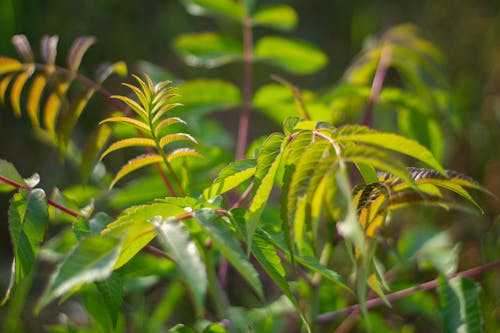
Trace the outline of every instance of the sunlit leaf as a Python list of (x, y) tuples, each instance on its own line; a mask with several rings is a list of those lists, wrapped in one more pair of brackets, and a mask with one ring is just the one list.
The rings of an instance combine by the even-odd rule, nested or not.
[(167, 160), (169, 163), (179, 158), (190, 157), (202, 158), (204, 157), (200, 153), (193, 149), (187, 148), (179, 148), (169, 153), (167, 157)]
[(61, 110), (61, 108), (66, 107), (66, 93), (69, 87), (69, 82), (58, 82), (52, 92), (47, 98), (44, 109), (43, 114), (43, 123), (50, 134), (54, 137), (56, 137), (56, 132), (55, 132), (57, 117)]
[(146, 133), (150, 133), (150, 129), (148, 125), (145, 123), (140, 121), (133, 118), (120, 116), (117, 116), (113, 117), (107, 118), (101, 121), (100, 124), (103, 124), (109, 122), (119, 123), (123, 123), (131, 125), (140, 130), (145, 132)]
[(100, 236), (91, 236), (82, 240), (76, 247), (58, 267), (51, 277), (47, 288), (41, 297), (37, 305), (38, 311), (45, 306), (55, 298), (61, 296), (75, 287), (87, 283), (104, 280), (110, 276), (113, 270), (114, 265), (119, 256), (121, 244), (121, 240), (115, 237), (98, 235)]
[(110, 153), (123, 148), (128, 147), (154, 147), (156, 142), (152, 139), (146, 138), (129, 138), (127, 139), (120, 140), (116, 142), (115, 142), (106, 149), (101, 155), (100, 159), (102, 159), (107, 155)]
[(232, 163), (228, 165), (222, 170), (220, 172), (217, 178), (216, 178), (211, 186), (203, 191), (203, 196), (207, 199), (213, 198), (214, 196), (222, 194), (236, 187), (247, 180), (255, 174), (255, 160), (240, 160)]
[(118, 95), (114, 95), (111, 97), (119, 100), (125, 103), (125, 104), (145, 121), (149, 118), (148, 113), (143, 107), (129, 97)]
[(24, 86), (27, 80), (33, 73), (35, 67), (30, 67), (29, 69), (17, 75), (12, 85), (10, 93), (12, 106), (14, 113), (17, 117), (21, 117), (21, 110), (20, 105), (21, 93)]
[(160, 217), (152, 220), (158, 234), (158, 237), (163, 246), (172, 257), (182, 273), (187, 284), (192, 293), (197, 309), (197, 313), (202, 313), (204, 301), (207, 289), (207, 277), (205, 265), (195, 244), (190, 238), (189, 234), (182, 223), (174, 218), (164, 220)]
[(184, 133), (177, 133), (173, 134), (168, 134), (162, 137), (161, 138), (159, 142), (160, 147), (163, 148), (167, 145), (173, 142), (182, 141), (182, 140), (189, 141), (193, 143), (197, 143), (196, 139), (194, 139), (191, 135)]
[(107, 79), (111, 74), (115, 73), (122, 77), (124, 77), (127, 75), (128, 71), (126, 63), (122, 61), (117, 61), (119, 62), (111, 63), (105, 63), (99, 66), (95, 74), (96, 82), (101, 83)]
[(207, 0), (181, 0), (182, 4), (185, 6), (187, 11), (192, 15), (207, 15), (227, 18), (239, 21), (243, 19), (244, 11), (243, 5), (239, 2), (234, 1), (230, 0), (219, 0), (215, 1)]
[(3, 104), (5, 103), (5, 94), (9, 85), (10, 84), (13, 77), (13, 74), (8, 74), (10, 75), (5, 75), (0, 81), (0, 103)]
[(239, 243), (229, 228), (230, 225), (225, 222), (211, 209), (205, 208), (194, 212), (194, 217), (211, 238), (214, 243), (216, 248), (226, 257), (231, 264), (250, 285), (260, 298), (263, 298), (263, 288), (257, 272), (248, 260)]
[(92, 36), (83, 36), (76, 39), (73, 43), (68, 54), (67, 61), (69, 69), (76, 72), (80, 65), (82, 59), (85, 53), (91, 45), (95, 43), (96, 38)]
[(262, 8), (254, 13), (252, 19), (255, 24), (273, 28), (285, 31), (288, 31), (292, 29), (296, 26), (298, 19), (297, 14), (294, 9), (289, 6), (285, 5), (277, 5), (270, 7)]
[(13, 58), (2, 56), (0, 56), (0, 75), (3, 74), (20, 70), (23, 68), (23, 64), (17, 60)]
[(202, 66), (210, 68), (217, 67), (242, 58), (243, 48), (240, 42), (229, 37), (212, 32), (202, 32), (204, 33), (190, 34), (185, 34), (176, 38), (174, 46), (177, 52), (182, 56), (184, 61), (189, 65), (194, 66)]
[(41, 102), (41, 98), (44, 88), (46, 84), (46, 75), (38, 75), (32, 82), (28, 97), (26, 104), (27, 113), (34, 127), (40, 127), (39, 119), (40, 107)]
[(150, 165), (155, 163), (159, 163), (163, 162), (163, 158), (159, 155), (155, 154), (147, 154), (145, 155), (141, 155), (131, 160), (118, 171), (111, 183), (110, 188), (112, 188), (116, 183), (118, 181), (125, 176), (134, 171), (145, 166)]
[(3, 159), (0, 159), (0, 176), (5, 177), (5, 178), (18, 184), (21, 186), (28, 186), (23, 178), (19, 173), (13, 164)]
[(287, 39), (276, 37), (264, 37), (258, 41), (255, 48), (255, 55), (258, 60), (266, 61), (279, 66), (292, 73), (301, 74), (308, 74), (317, 71), (326, 65), (328, 60), (325, 54), (314, 46), (306, 42)]

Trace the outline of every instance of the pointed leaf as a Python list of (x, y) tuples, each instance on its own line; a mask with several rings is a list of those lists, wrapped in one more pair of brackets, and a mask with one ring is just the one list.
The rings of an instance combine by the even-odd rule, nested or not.
[(219, 0), (215, 1), (207, 0), (181, 0), (182, 4), (185, 6), (187, 11), (192, 15), (207, 15), (219, 17), (227, 18), (239, 21), (243, 20), (244, 12), (244, 7), (240, 2), (236, 2), (231, 0)]
[(20, 62), (17, 60), (13, 58), (2, 56), (0, 56), (0, 75), (6, 73), (18, 71), (22, 69), (24, 65)]
[(192, 142), (196, 144), (197, 142), (195, 138), (188, 134), (184, 133), (176, 133), (174, 134), (168, 134), (162, 137), (161, 138), (159, 144), (161, 148), (163, 148), (167, 145), (173, 142), (175, 142), (183, 140)]
[(263, 298), (263, 290), (259, 275), (255, 269), (248, 260), (243, 251), (239, 243), (230, 229), (229, 225), (218, 216), (212, 209), (205, 208), (194, 212), (194, 217), (205, 231), (210, 236), (216, 247), (228, 260), (231, 264), (251, 286), (260, 298)]
[(111, 275), (115, 263), (119, 256), (121, 244), (121, 240), (115, 237), (98, 235), (100, 236), (91, 236), (82, 240), (76, 247), (58, 267), (51, 277), (47, 288), (38, 303), (37, 308), (39, 310), (53, 300), (74, 288), (83, 284), (103, 280), (107, 278)]
[(347, 142), (360, 142), (381, 147), (387, 149), (395, 151), (410, 156), (427, 164), (441, 173), (446, 176), (446, 172), (429, 150), (415, 141), (396, 134), (376, 132), (375, 133), (343, 135), (338, 137), (337, 140)]
[(260, 217), (267, 202), (272, 189), (277, 171), (281, 161), (282, 147), (284, 140), (284, 135), (280, 133), (273, 133), (267, 138), (262, 147), (257, 158), (257, 163), (254, 184), (254, 194), (248, 211), (246, 228), (248, 249), (251, 249), (253, 235), (260, 221)]
[(187, 123), (181, 119), (177, 117), (171, 117), (163, 120), (159, 123), (156, 126), (155, 124), (154, 134), (156, 137), (160, 136), (162, 130), (171, 125), (176, 124), (181, 124), (185, 125)]
[(149, 126), (145, 123), (140, 121), (133, 118), (120, 116), (116, 116), (114, 117), (106, 118), (106, 119), (100, 122), (100, 124), (103, 124), (108, 122), (123, 123), (128, 124), (133, 126), (139, 130), (149, 134), (151, 133), (150, 130)]
[(9, 208), (9, 228), (14, 250), (16, 273), (16, 282), (18, 282), (31, 271), (34, 262), (38, 254), (42, 240), (44, 239), (45, 231), (48, 225), (48, 214), (46, 198), (44, 191), (40, 189), (27, 190), (22, 189), (13, 196)]
[(29, 69), (17, 75), (12, 85), (10, 93), (11, 101), (14, 113), (17, 117), (21, 117), (20, 99), (22, 90), (27, 80), (33, 73), (34, 67), (30, 66)]
[(96, 128), (92, 133), (85, 146), (82, 155), (82, 162), (80, 166), (80, 174), (82, 178), (83, 183), (85, 184), (89, 178), (94, 167), (94, 165), (98, 158), (98, 154), (106, 143), (111, 134), (111, 128), (106, 125), (101, 125)]
[(307, 74), (312, 73), (322, 68), (327, 64), (328, 60), (325, 54), (313, 45), (306, 42), (275, 37), (264, 37), (258, 41), (255, 50), (255, 55), (258, 60), (266, 61), (279, 66), (292, 73), (299, 74)]
[(5, 98), (5, 94), (10, 83), (11, 83), (13, 76), (13, 74), (11, 74), (3, 77), (0, 81), (0, 104), (4, 104), (6, 102)]
[(202, 32), (204, 33), (192, 34), (184, 34), (178, 37), (175, 41), (174, 47), (188, 65), (193, 66), (203, 66), (209, 68), (217, 67), (234, 61), (242, 58), (243, 48), (240, 42), (228, 37), (212, 32)]
[(0, 176), (5, 178), (16, 183), (20, 186), (28, 186), (23, 178), (19, 173), (13, 164), (3, 159), (0, 159)]
[(41, 97), (47, 81), (45, 75), (38, 75), (33, 81), (31, 85), (30, 91), (28, 97), (26, 107), (28, 115), (34, 127), (40, 127), (39, 117), (41, 100)]
[(127, 164), (123, 166), (115, 176), (111, 183), (110, 188), (112, 188), (116, 183), (118, 181), (125, 176), (134, 171), (138, 169), (151, 164), (164, 162), (160, 155), (152, 154), (145, 154), (147, 155), (142, 155), (130, 160)]
[(209, 199), (221, 194), (225, 193), (230, 190), (236, 187), (247, 180), (255, 174), (255, 160), (240, 160), (231, 163), (222, 170), (220, 172), (217, 178), (215, 179), (213, 184), (208, 188), (203, 191), (203, 195), (205, 199)]
[(50, 134), (54, 137), (56, 137), (56, 131), (55, 133), (57, 118), (62, 108), (67, 107), (66, 93), (69, 86), (69, 82), (58, 82), (52, 93), (49, 95), (45, 104), (43, 116), (43, 123), (46, 128)]
[(271, 7), (263, 8), (259, 10), (253, 15), (252, 19), (255, 25), (260, 25), (277, 29), (279, 30), (288, 31), (292, 29), (296, 26), (298, 19), (297, 14), (294, 9), (289, 6), (285, 5), (277, 5)]
[(439, 280), (439, 285), (438, 289), (440, 301), (440, 306), (444, 327), (444, 332), (448, 333), (455, 332), (483, 332), (483, 320), (481, 314), (478, 295), (480, 288), (477, 282), (463, 277), (459, 277), (446, 281), (442, 276)]
[(67, 62), (70, 70), (76, 72), (80, 65), (82, 59), (85, 53), (91, 45), (95, 43), (96, 38), (92, 36), (83, 36), (76, 39), (73, 43), (68, 54)]
[(123, 102), (133, 111), (138, 115), (146, 122), (149, 118), (147, 111), (140, 105), (129, 97), (118, 95), (113, 95), (112, 98), (117, 99)]
[(177, 159), (177, 158), (192, 157), (202, 158), (204, 157), (200, 153), (193, 149), (187, 148), (180, 148), (173, 151), (168, 155), (167, 160), (169, 163)]
[(202, 313), (207, 287), (207, 277), (205, 265), (195, 244), (190, 238), (189, 234), (182, 223), (174, 218), (170, 218), (162, 221), (161, 216), (152, 220), (158, 234), (158, 237), (163, 246), (172, 257), (182, 273), (191, 291), (197, 307), (197, 314)]
[(155, 147), (155, 142), (153, 139), (145, 138), (129, 138), (127, 139), (119, 140), (108, 147), (101, 155), (100, 159), (102, 159), (107, 155), (112, 152), (126, 147)]

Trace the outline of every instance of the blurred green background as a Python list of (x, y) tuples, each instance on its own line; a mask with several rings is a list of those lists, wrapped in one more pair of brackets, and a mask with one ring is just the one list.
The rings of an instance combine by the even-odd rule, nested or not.
[[(259, 4), (287, 3), (299, 13), (299, 27), (286, 35), (313, 42), (329, 56), (329, 66), (314, 74), (302, 77), (286, 76), (288, 80), (302, 88), (321, 90), (333, 87), (340, 79), (345, 69), (360, 50), (366, 37), (376, 34), (396, 24), (407, 22), (415, 23), (431, 41), (442, 50), (447, 61), (455, 111), (459, 120), (459, 128), (453, 133), (447, 133), (452, 139), (447, 146), (445, 166), (462, 172), (479, 181), (500, 198), (500, 0), (397, 0), (363, 1), (333, 0), (283, 1), (265, 0)], [(209, 70), (192, 68), (185, 65), (173, 51), (171, 46), (175, 37), (182, 33), (216, 29), (214, 21), (206, 18), (190, 16), (177, 0), (101, 0), (87, 1), (65, 0), (0, 0), (0, 54), (16, 57), (10, 41), (12, 35), (21, 33), (27, 35), (35, 51), (42, 35), (59, 35), (60, 63), (74, 38), (83, 35), (95, 35), (98, 40), (85, 57), (82, 67), (83, 72), (90, 74), (101, 62), (123, 60), (128, 63), (131, 74), (139, 70), (138, 64), (143, 60), (162, 66), (180, 78), (221, 77), (241, 86), (241, 68), (236, 64)], [(0, 157), (13, 162), (25, 177), (36, 171), (42, 175), (42, 187), (49, 189), (55, 186), (63, 188), (77, 176), (75, 170), (62, 166), (55, 151), (36, 140), (26, 119), (16, 119), (8, 106), (0, 106)], [(479, 195), (478, 200), (486, 211), (483, 216), (449, 215), (438, 225), (448, 228), (456, 216), (453, 226), (454, 235), (462, 244), (460, 267), (467, 268), (497, 259), (500, 239), (500, 205), (498, 199)], [(4, 289), (10, 265), (11, 253), (7, 227), (7, 210), (9, 195), (1, 194), (0, 199), (0, 286)], [(83, 119), (82, 134), (93, 126), (100, 109), (106, 108), (103, 100), (97, 97), (92, 101), (95, 105), (91, 115)], [(263, 66), (255, 70), (255, 86), (271, 81), (272, 68)], [(263, 116), (253, 116), (252, 127), (259, 129), (254, 135), (275, 127)], [(218, 118), (224, 118), (224, 127), (233, 131), (237, 128), (238, 114), (234, 111)], [(117, 80), (111, 80), (107, 86), (110, 91), (122, 91)], [(493, 285), (494, 299), (500, 299), (500, 290), (497, 282)], [(257, 29), (255, 35), (266, 34), (270, 31)]]

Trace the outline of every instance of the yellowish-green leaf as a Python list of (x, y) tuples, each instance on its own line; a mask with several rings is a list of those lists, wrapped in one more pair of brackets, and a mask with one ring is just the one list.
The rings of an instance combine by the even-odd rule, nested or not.
[(69, 86), (69, 82), (60, 82), (54, 90), (47, 99), (44, 109), (43, 122), (48, 132), (54, 137), (56, 137), (55, 129), (56, 127), (56, 120), (62, 106), (64, 105), (63, 102), (66, 103), (65, 96), (67, 90)]
[(85, 53), (91, 45), (95, 43), (96, 38), (92, 36), (83, 36), (76, 39), (73, 43), (70, 49), (67, 60), (68, 66), (72, 71), (76, 72), (80, 65), (82, 59)]
[(8, 75), (4, 76), (0, 82), (0, 103), (4, 104), (5, 102), (5, 93), (12, 79), (13, 75), (13, 74)]
[(167, 158), (167, 160), (169, 163), (178, 158), (187, 157), (193, 157), (202, 158), (204, 157), (200, 153), (193, 149), (187, 148), (182, 148), (175, 150), (170, 153)]
[(292, 29), (296, 26), (298, 19), (297, 14), (294, 9), (289, 6), (285, 5), (278, 5), (276, 6), (269, 7), (258, 10), (253, 16), (253, 21), (255, 25), (260, 25), (278, 29), (284, 31), (288, 31)]
[(99, 123), (102, 124), (110, 122), (113, 122), (123, 124), (128, 124), (133, 126), (139, 130), (149, 134), (151, 133), (150, 130), (149, 126), (145, 123), (140, 121), (133, 118), (121, 116), (114, 116), (116, 117), (111, 117), (104, 120)]
[(125, 165), (121, 168), (114, 178), (109, 188), (111, 188), (122, 178), (132, 172), (140, 168), (156, 163), (161, 163), (163, 160), (160, 155), (152, 154), (148, 154), (146, 155), (142, 155), (135, 158), (131, 160)]
[(176, 133), (174, 134), (170, 134), (163, 136), (160, 140), (160, 147), (163, 148), (167, 145), (173, 142), (179, 141), (181, 140), (190, 141), (196, 144), (198, 142), (191, 135), (184, 133)]
[(118, 95), (114, 95), (111, 97), (119, 100), (123, 102), (129, 107), (137, 114), (146, 121), (148, 118), (148, 114), (146, 110), (136, 102), (130, 98), (129, 98), (125, 96)]
[(210, 199), (217, 195), (222, 194), (236, 187), (247, 180), (254, 175), (256, 169), (254, 160), (240, 160), (232, 163), (225, 167), (219, 174), (217, 178), (212, 185), (203, 191), (203, 195), (205, 199)]
[(82, 162), (80, 168), (80, 172), (82, 179), (83, 183), (86, 183), (91, 174), (95, 162), (99, 153), (111, 134), (111, 128), (107, 125), (103, 125), (97, 127), (91, 135), (87, 142), (83, 151)]
[(143, 107), (144, 106), (148, 106), (151, 95), (148, 91), (142, 92), (138, 87), (131, 84), (125, 83), (122, 84), (127, 87), (133, 91), (139, 100)]
[(28, 115), (34, 127), (40, 127), (39, 119), (40, 105), (41, 101), (40, 99), (44, 89), (46, 83), (46, 79), (45, 75), (38, 75), (32, 82), (26, 105)]
[(22, 116), (21, 115), (20, 103), (21, 93), (23, 88), (27, 80), (33, 73), (34, 67), (30, 66), (27, 70), (17, 75), (12, 85), (10, 93), (11, 101), (14, 113), (18, 117)]
[(177, 117), (171, 117), (163, 120), (155, 126), (154, 134), (158, 137), (163, 129), (173, 124), (179, 123), (182, 124), (186, 124), (186, 122), (181, 119)]
[(146, 138), (130, 138), (126, 139), (120, 140), (114, 143), (103, 152), (100, 158), (101, 160), (107, 155), (110, 153), (122, 148), (129, 147), (137, 146), (144, 147), (154, 147), (156, 142), (152, 139)]
[(187, 11), (192, 15), (207, 15), (232, 19), (239, 21), (241, 21), (244, 15), (244, 8), (242, 3), (238, 1), (226, 0), (219, 0), (215, 1), (211, 0), (182, 0), (183, 5), (185, 6)]
[(19, 71), (23, 68), (23, 64), (17, 60), (13, 58), (8, 57), (0, 56), (0, 75), (3, 74), (11, 72)]

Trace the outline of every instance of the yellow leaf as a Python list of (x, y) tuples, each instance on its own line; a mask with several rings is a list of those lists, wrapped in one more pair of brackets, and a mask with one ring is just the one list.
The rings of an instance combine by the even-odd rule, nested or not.
[(35, 67), (31, 66), (27, 70), (19, 74), (15, 79), (10, 92), (11, 97), (11, 101), (14, 113), (16, 117), (21, 117), (20, 101), (21, 93), (24, 86), (28, 78), (32, 75), (34, 68)]
[(110, 96), (123, 102), (132, 110), (136, 113), (142, 118), (146, 121), (149, 119), (148, 115), (145, 109), (132, 99), (125, 96), (117, 95)]
[(185, 126), (186, 122), (181, 119), (177, 117), (172, 117), (163, 120), (157, 125), (155, 127), (155, 136), (157, 136), (158, 137), (162, 129), (176, 123), (184, 124)]
[(44, 110), (44, 116), (43, 118), (45, 127), (52, 136), (56, 138), (55, 130), (57, 117), (60, 111), (62, 100), (64, 97), (69, 85), (67, 82), (60, 82), (57, 86), (55, 90), (51, 93), (47, 99)]
[(131, 125), (142, 131), (146, 132), (146, 133), (150, 134), (151, 132), (148, 125), (140, 121), (133, 118), (121, 116), (114, 116), (116, 117), (111, 117), (104, 120), (99, 123), (101, 124), (111, 122), (122, 123)]
[(167, 160), (169, 163), (178, 158), (191, 156), (192, 157), (196, 157), (200, 158), (204, 157), (200, 153), (193, 149), (187, 148), (183, 148), (175, 150), (168, 155)]
[(23, 68), (23, 64), (17, 60), (13, 58), (0, 56), (0, 74), (2, 74), (21, 70)]
[(110, 190), (117, 182), (118, 181), (125, 176), (134, 171), (145, 166), (156, 163), (161, 163), (163, 160), (161, 156), (156, 154), (150, 154), (148, 155), (142, 155), (131, 160), (125, 165), (121, 168), (114, 178), (110, 186)]
[(127, 139), (124, 139), (116, 142), (111, 145), (103, 153), (100, 158), (101, 160), (107, 155), (112, 152), (122, 148), (128, 147), (139, 146), (147, 146), (154, 147), (155, 145), (155, 141), (151, 139), (147, 138), (131, 138)]
[(34, 80), (31, 87), (28, 97), (26, 106), (28, 115), (32, 122), (33, 126), (39, 127), (39, 112), (40, 98), (46, 83), (46, 77), (43, 75), (38, 75)]
[(11, 81), (13, 75), (11, 73), (10, 75), (6, 75), (0, 82), (0, 103), (4, 104), (5, 102), (5, 93)]
[(170, 143), (177, 141), (183, 140), (190, 141), (194, 143), (197, 143), (196, 139), (194, 139), (191, 135), (183, 133), (178, 133), (174, 134), (170, 134), (163, 136), (160, 140), (160, 147), (163, 148)]

